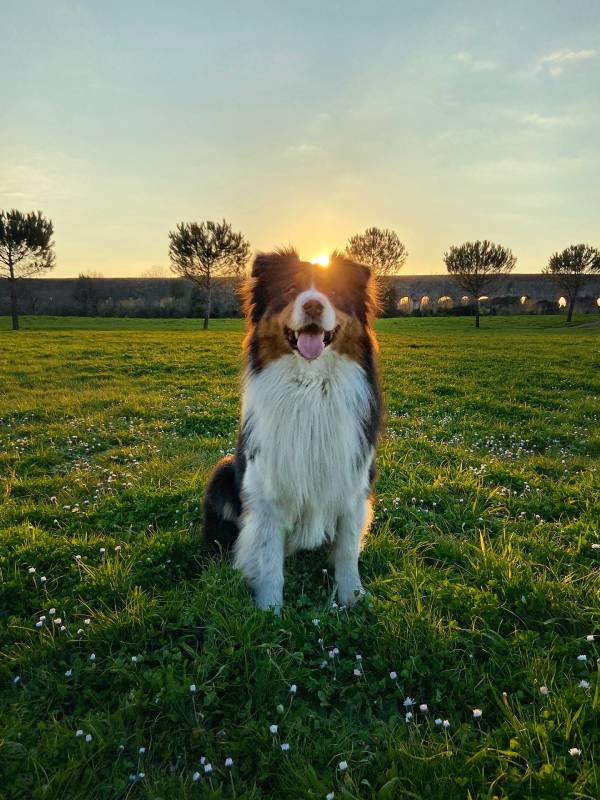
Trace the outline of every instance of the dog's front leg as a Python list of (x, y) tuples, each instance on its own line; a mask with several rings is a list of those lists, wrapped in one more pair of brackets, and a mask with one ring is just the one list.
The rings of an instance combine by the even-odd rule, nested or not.
[(342, 605), (353, 606), (364, 593), (358, 567), (358, 559), (364, 533), (368, 530), (371, 520), (371, 499), (362, 497), (351, 504), (339, 515), (336, 530), (333, 556), (338, 599)]
[(260, 609), (272, 609), (278, 614), (283, 603), (284, 567), (284, 534), (283, 527), (274, 508), (268, 503), (263, 501), (255, 504), (246, 511), (235, 547), (234, 565), (242, 572), (254, 590), (256, 603)]

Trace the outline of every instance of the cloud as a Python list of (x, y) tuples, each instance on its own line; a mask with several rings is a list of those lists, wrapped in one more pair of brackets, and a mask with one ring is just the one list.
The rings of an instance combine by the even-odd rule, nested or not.
[(536, 113), (530, 113), (522, 116), (521, 121), (529, 126), (542, 129), (552, 129), (576, 126), (582, 124), (583, 120), (581, 117), (567, 116), (545, 115)]
[(491, 59), (481, 59), (475, 58), (469, 51), (460, 51), (453, 54), (451, 58), (453, 61), (464, 64), (475, 71), (489, 71), (497, 69), (499, 65), (497, 62)]
[(593, 48), (574, 50), (567, 48), (563, 48), (546, 55), (539, 59), (536, 65), (536, 71), (546, 71), (553, 76), (557, 76), (563, 73), (566, 65), (583, 61), (594, 59), (599, 55), (599, 51)]
[(300, 143), (300, 144), (288, 146), (284, 151), (284, 157), (294, 159), (307, 159), (320, 156), (324, 154), (323, 148), (309, 143)]

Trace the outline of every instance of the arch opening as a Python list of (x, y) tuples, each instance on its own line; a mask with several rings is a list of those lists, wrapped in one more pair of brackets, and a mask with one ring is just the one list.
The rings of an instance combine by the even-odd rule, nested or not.
[(437, 301), (437, 308), (442, 311), (448, 311), (453, 309), (454, 303), (453, 299), (449, 296), (446, 295), (441, 297)]
[(430, 310), (431, 306), (431, 298), (427, 295), (425, 295), (420, 298), (419, 305), (419, 309), (422, 311), (426, 311)]
[(403, 314), (409, 314), (412, 312), (414, 305), (412, 299), (408, 296), (403, 296), (398, 300), (397, 305), (397, 309)]

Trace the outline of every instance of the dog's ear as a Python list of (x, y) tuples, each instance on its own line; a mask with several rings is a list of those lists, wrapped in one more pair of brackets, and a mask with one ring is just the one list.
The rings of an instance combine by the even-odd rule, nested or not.
[(331, 267), (337, 267), (345, 271), (362, 284), (366, 286), (371, 278), (372, 272), (369, 266), (357, 262), (349, 258), (342, 252), (336, 250), (331, 254), (329, 262)]
[(252, 266), (251, 277), (258, 278), (270, 273), (274, 270), (279, 270), (283, 267), (298, 264), (300, 260), (297, 251), (292, 248), (278, 249), (270, 253), (258, 253), (256, 256)]

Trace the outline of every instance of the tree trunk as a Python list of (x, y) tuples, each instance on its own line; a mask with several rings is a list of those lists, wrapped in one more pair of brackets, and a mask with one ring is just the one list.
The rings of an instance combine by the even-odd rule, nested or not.
[(18, 302), (17, 295), (17, 287), (16, 280), (13, 276), (9, 279), (10, 291), (11, 308), (12, 322), (12, 330), (19, 330)]
[(476, 315), (475, 326), (476, 328), (480, 328), (480, 303), (479, 299), (477, 299), (476, 304)]
[(204, 331), (208, 329), (211, 310), (212, 288), (212, 283), (207, 288), (207, 296), (206, 300), (204, 322), (203, 327)]
[(567, 321), (569, 324), (572, 320), (572, 317), (574, 309), (576, 297), (574, 297), (570, 299), (568, 309)]

